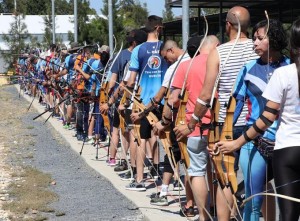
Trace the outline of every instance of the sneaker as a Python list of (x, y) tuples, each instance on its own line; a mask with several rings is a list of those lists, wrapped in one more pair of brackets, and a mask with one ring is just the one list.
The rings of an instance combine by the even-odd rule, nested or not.
[(94, 138), (87, 138), (86, 142), (84, 143), (89, 144), (93, 145), (95, 141), (94, 142)]
[(179, 181), (177, 180), (175, 180), (173, 184), (173, 191), (179, 191), (183, 190), (183, 188), (180, 184), (179, 186)]
[(191, 206), (188, 208), (187, 209), (184, 205), (181, 210), (179, 212), (180, 216), (185, 217), (194, 217), (195, 215), (194, 208), (195, 207)]
[(116, 160), (113, 158), (112, 158), (108, 161), (108, 165), (111, 166), (115, 166), (116, 164)]
[(134, 173), (132, 178), (131, 175), (131, 171), (128, 171), (128, 172), (121, 176), (120, 176), (122, 181), (133, 181), (134, 179), (134, 175), (135, 177)]
[(70, 125), (68, 124), (66, 124), (62, 127), (65, 129), (69, 129), (70, 127)]
[(130, 184), (126, 186), (126, 190), (139, 191), (146, 191), (146, 188), (144, 183), (138, 183), (135, 181), (131, 182)]
[(77, 134), (77, 140), (79, 141), (83, 141), (83, 139), (84, 139), (82, 134)]
[(167, 196), (158, 197), (160, 196), (158, 194), (157, 196), (153, 198), (150, 200), (150, 204), (158, 206), (168, 206), (168, 203)]
[(115, 172), (121, 172), (127, 170), (128, 170), (127, 162), (125, 160), (121, 160), (121, 163), (116, 167), (114, 169)]

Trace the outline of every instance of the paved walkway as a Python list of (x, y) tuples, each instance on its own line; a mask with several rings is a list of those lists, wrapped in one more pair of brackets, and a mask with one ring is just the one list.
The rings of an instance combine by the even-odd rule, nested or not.
[[(122, 181), (119, 176), (113, 171), (113, 167), (107, 166), (106, 162), (107, 156), (107, 149), (103, 148), (99, 149), (98, 157), (97, 161), (95, 158), (96, 154), (96, 149), (91, 145), (86, 144), (83, 149), (82, 157), (88, 165), (103, 176), (107, 178), (118, 191), (125, 196), (130, 200), (136, 204), (145, 217), (146, 220), (153, 221), (161, 220), (168, 221), (182, 221), (188, 219), (179, 215), (178, 191), (170, 191), (168, 198), (169, 202), (169, 206), (160, 207), (158, 206), (154, 206), (150, 204), (150, 195), (157, 192), (157, 188), (154, 182), (148, 179), (146, 182), (147, 191), (143, 192), (140, 192), (125, 190), (125, 186), (130, 182), (128, 181)], [(61, 122), (54, 118), (50, 118), (47, 123), (52, 125), (59, 133), (70, 145), (75, 152), (79, 154), (82, 147), (82, 142), (78, 142), (76, 138), (72, 135), (76, 134), (73, 130), (69, 130), (63, 129)], [(31, 108), (34, 108), (40, 113), (44, 112), (44, 107), (38, 104), (37, 98), (33, 103)], [(184, 192), (181, 192), (181, 200), (184, 200), (185, 198)], [(31, 102), (32, 98), (25, 96), (24, 98), (30, 102)], [(43, 115), (44, 120), (50, 115), (47, 113)], [(169, 190), (172, 190), (172, 185), (171, 184)], [(161, 152), (161, 155), (164, 155), (164, 152)], [(196, 220), (196, 216), (193, 220)]]

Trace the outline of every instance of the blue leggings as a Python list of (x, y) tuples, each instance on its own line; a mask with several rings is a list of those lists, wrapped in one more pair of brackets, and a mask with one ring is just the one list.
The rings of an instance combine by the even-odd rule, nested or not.
[[(244, 178), (245, 186), (245, 197), (247, 198), (252, 195), (264, 191), (264, 187), (266, 183), (266, 174), (270, 179), (273, 175), (272, 172), (271, 163), (264, 159), (254, 146), (252, 142), (246, 144), (241, 148), (240, 157), (240, 163), (242, 170)], [(257, 196), (247, 203), (244, 208), (243, 221), (259, 221), (259, 217), (262, 204), (263, 200), (263, 196)]]

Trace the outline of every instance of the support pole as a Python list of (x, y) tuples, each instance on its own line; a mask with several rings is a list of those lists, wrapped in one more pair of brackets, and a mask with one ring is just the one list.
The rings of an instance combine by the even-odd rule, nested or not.
[(78, 23), (77, 16), (78, 18), (77, 14), (77, 10), (78, 12), (77, 7), (78, 7), (77, 4), (77, 0), (74, 0), (74, 42), (78, 42)]
[(114, 47), (113, 36), (113, 11), (112, 0), (108, 0), (108, 16), (109, 32), (109, 45), (111, 51)]
[(55, 44), (55, 0), (52, 0), (52, 43)]
[(187, 43), (189, 36), (189, 0), (183, 0), (182, 3), (182, 48), (185, 50), (187, 47)]

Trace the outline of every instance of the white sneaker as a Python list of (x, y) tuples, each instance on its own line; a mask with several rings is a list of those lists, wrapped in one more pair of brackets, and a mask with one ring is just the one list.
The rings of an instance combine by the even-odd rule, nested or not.
[(88, 138), (85, 143), (88, 144), (89, 144), (93, 145), (95, 141), (94, 142), (94, 138)]

